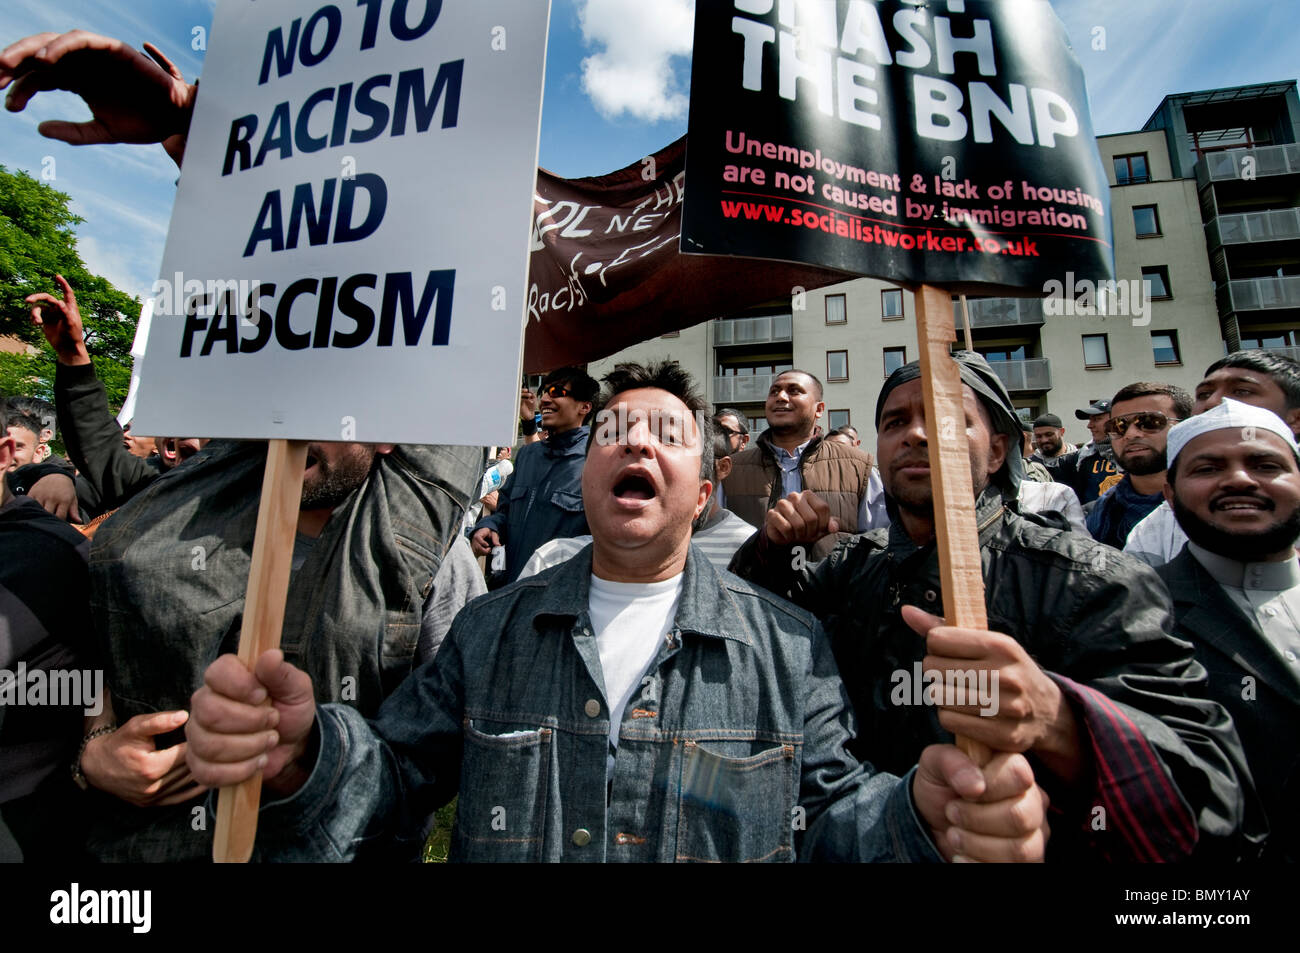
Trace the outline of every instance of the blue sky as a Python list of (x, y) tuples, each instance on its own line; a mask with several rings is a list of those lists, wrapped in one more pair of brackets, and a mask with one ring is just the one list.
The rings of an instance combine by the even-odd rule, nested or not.
[[(602, 174), (620, 168), (680, 137), (685, 131), (693, 0), (553, 0), (540, 145), (540, 165), (567, 177)], [(1087, 77), (1095, 130), (1102, 134), (1138, 129), (1168, 93), (1296, 78), (1300, 4), (1292, 0), (1051, 0), (1068, 30)], [(174, 191), (176, 169), (158, 146), (98, 146), (75, 148), (41, 137), (35, 128), (42, 119), (89, 119), (89, 112), (71, 93), (40, 93), (21, 114), (0, 113), (0, 164), (39, 176), (52, 165), (54, 186), (72, 196), (72, 208), (87, 220), (79, 229), (79, 249), (90, 267), (130, 293), (145, 294), (158, 274)], [(36, 32), (84, 28), (138, 44), (151, 40), (177, 63), (187, 78), (201, 73), (203, 51), (194, 49), (194, 29), (210, 25), (214, 0), (5, 0), (0, 7), (0, 45)], [(1098, 27), (1104, 30), (1104, 50), (1093, 49)]]

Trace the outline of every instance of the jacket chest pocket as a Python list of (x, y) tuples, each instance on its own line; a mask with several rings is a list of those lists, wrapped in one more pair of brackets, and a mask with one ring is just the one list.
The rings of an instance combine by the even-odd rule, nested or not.
[(694, 741), (685, 741), (679, 795), (677, 861), (764, 862), (793, 860), (792, 831), (799, 819), (795, 804), (795, 782), (796, 750), (794, 744), (779, 744), (748, 757), (725, 756), (721, 751), (736, 754), (735, 748), (753, 748), (754, 742), (710, 742), (711, 750)]
[(581, 494), (567, 491), (555, 491), (550, 498), (553, 504), (564, 513), (571, 514), (583, 514), (583, 503)]
[(466, 719), (455, 840), (458, 861), (536, 861), (541, 859), (552, 775), (553, 730), (548, 728), (490, 733), (480, 730), (472, 719)]

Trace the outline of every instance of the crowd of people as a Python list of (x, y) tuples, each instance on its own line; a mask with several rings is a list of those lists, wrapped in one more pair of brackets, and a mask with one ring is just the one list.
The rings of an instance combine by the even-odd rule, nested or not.
[[(598, 382), (581, 367), (558, 367), (520, 395), (519, 442), (508, 448), (310, 442), (280, 646), (246, 667), (236, 658), (267, 447), (256, 441), (145, 437), (118, 426), (86, 349), (74, 288), (57, 276), (58, 290), (27, 299), (57, 359), (53, 404), (8, 396), (0, 404), (0, 858), (200, 861), (212, 855), (214, 789), (263, 776), (256, 860), (417, 859), (437, 809), (457, 797), (452, 856), (467, 861), (1295, 861), (1300, 847), (1295, 819), (1300, 691), (1300, 364), (1266, 351), (1238, 351), (1210, 365), (1193, 395), (1165, 382), (1134, 382), (1078, 411), (1093, 440), (1073, 448), (1057, 415), (1023, 421), (993, 368), (976, 353), (957, 351), (988, 622), (981, 630), (945, 624), (927, 418), (918, 363), (894, 370), (876, 401), (874, 455), (851, 426), (825, 432), (822, 381), (794, 368), (773, 379), (757, 436), (738, 409), (708, 406), (691, 376), (673, 362), (620, 365)], [(166, 92), (180, 79), (124, 47), (48, 36), (0, 52), (0, 83), (17, 76), (25, 94), (72, 81), (57, 72), (66, 52), (102, 56)], [(154, 120), (179, 162), (184, 129), (165, 117)], [(70, 699), (71, 675), (99, 672), (103, 685)], [(957, 735), (987, 747), (989, 757), (953, 744)]]

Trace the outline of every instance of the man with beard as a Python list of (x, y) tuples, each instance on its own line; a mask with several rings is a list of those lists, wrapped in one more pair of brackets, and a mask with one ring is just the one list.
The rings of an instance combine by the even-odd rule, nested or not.
[[(831, 506), (841, 532), (858, 533), (872, 527), (872, 457), (855, 447), (845, 446), (813, 433), (818, 420), (825, 411), (821, 381), (806, 371), (791, 369), (776, 376), (766, 398), (765, 415), (769, 425), (753, 444), (734, 456), (732, 473), (724, 482), (725, 506), (752, 526), (761, 527), (767, 511), (783, 496), (806, 489), (815, 490)], [(817, 553), (827, 553), (835, 540), (828, 540)]]
[(1273, 412), (1226, 398), (1215, 407), (1172, 428), (1168, 439), (1169, 468), (1164, 492), (1189, 540), (1181, 554), (1157, 570), (1173, 595), (1176, 635), (1190, 642), (1209, 674), (1209, 693), (1231, 713), (1244, 746), (1270, 832), (1263, 859), (1295, 863), (1300, 859), (1300, 827), (1295, 812), (1300, 786), (1300, 570), (1294, 543), (1300, 534), (1300, 470), (1292, 428)]
[[(1225, 710), (1205, 696), (1205, 674), (1188, 645), (1169, 636), (1169, 599), (1154, 573), (1132, 559), (1039, 517), (1016, 512), (1022, 458), (1017, 451), (1021, 428), (1008, 395), (989, 363), (975, 353), (954, 354), (960, 370), (989, 631), (945, 626), (925, 415), (919, 364), (905, 365), (888, 378), (877, 403), (878, 454), (892, 523), (889, 530), (841, 541), (829, 557), (814, 566), (798, 551), (837, 528), (828, 508), (814, 493), (791, 494), (769, 513), (761, 533), (739, 549), (731, 569), (743, 577), (790, 598), (822, 619), (863, 733), (849, 748), (860, 759), (892, 773), (908, 770), (925, 745), (962, 733), (997, 750), (1026, 752), (1053, 804), (1051, 857), (1064, 860), (1171, 860), (1197, 856), (1235, 860), (1255, 850), (1240, 833), (1248, 775), (1241, 747)], [(981, 673), (991, 687), (986, 705), (931, 699), (916, 687), (926, 673), (943, 685), (977, 683)]]
[(1073, 452), (1078, 448), (1064, 441), (1065, 429), (1059, 417), (1053, 414), (1044, 414), (1033, 420), (1033, 439), (1036, 451), (1030, 459), (1050, 468), (1054, 466), (1063, 455)]
[[(1209, 366), (1202, 381), (1194, 389), (1193, 414), (1201, 414), (1228, 398), (1268, 410), (1284, 420), (1293, 434), (1300, 430), (1300, 364), (1285, 356), (1262, 350), (1246, 350), (1232, 353)], [(1170, 561), (1182, 551), (1187, 539), (1168, 503), (1163, 503), (1138, 523), (1129, 535), (1123, 550), (1155, 568)]]
[(1151, 382), (1138, 382), (1122, 388), (1113, 398), (1107, 428), (1117, 462), (1124, 471), (1124, 476), (1096, 502), (1087, 515), (1086, 527), (1096, 540), (1122, 550), (1129, 534), (1138, 523), (1162, 503), (1166, 461), (1165, 446), (1169, 427), (1191, 415), (1193, 405), (1189, 394), (1177, 386)]

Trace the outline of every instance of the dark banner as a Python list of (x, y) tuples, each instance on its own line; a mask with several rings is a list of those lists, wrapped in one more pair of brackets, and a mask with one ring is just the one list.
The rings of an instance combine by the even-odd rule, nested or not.
[(529, 282), (524, 363), (526, 373), (542, 373), (561, 365), (594, 361), (649, 338), (767, 301), (789, 302), (793, 294), (854, 277), (822, 268), (680, 255), (678, 248), (684, 191), (686, 138), (682, 138), (654, 155), (617, 172), (598, 177), (569, 180), (538, 170)]
[(940, 284), (978, 294), (1026, 288), (1043, 293), (1045, 283), (1069, 271), (1100, 282), (1114, 276), (1108, 184), (1095, 145), (1083, 76), (1061, 24), (1046, 0), (949, 0), (942, 2), (839, 0), (736, 0), (697, 4), (689, 123), (691, 196), (683, 221), (683, 252), (800, 261), (901, 282)]

